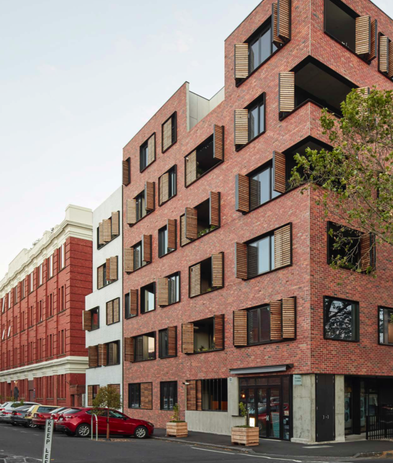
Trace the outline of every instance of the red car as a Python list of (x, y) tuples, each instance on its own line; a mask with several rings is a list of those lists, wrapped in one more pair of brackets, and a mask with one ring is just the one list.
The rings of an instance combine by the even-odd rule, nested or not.
[(36, 426), (40, 428), (45, 427), (46, 421), (47, 419), (51, 417), (51, 412), (57, 409), (59, 407), (55, 406), (52, 406), (40, 405), (34, 414), (32, 421), (32, 423)]
[[(74, 409), (67, 411), (59, 416), (56, 425), (56, 430), (62, 430), (69, 435), (75, 435), (79, 437), (89, 437), (91, 433), (91, 422), (93, 413), (97, 413), (98, 425), (98, 434), (105, 435), (107, 428), (107, 409), (101, 409), (83, 408), (78, 410)], [(138, 438), (143, 438), (152, 436), (155, 426), (151, 423), (143, 420), (133, 419), (122, 413), (113, 409), (109, 409), (109, 416), (110, 434), (129, 436), (134, 436)], [(94, 433), (96, 430), (96, 421), (94, 417)]]

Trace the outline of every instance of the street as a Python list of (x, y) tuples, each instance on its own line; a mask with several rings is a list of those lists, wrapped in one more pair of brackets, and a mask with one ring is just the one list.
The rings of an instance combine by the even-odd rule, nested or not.
[[(201, 462), (208, 463), (212, 462), (250, 463), (250, 459), (268, 460), (277, 463), (310, 463), (314, 461), (325, 462), (330, 460), (322, 457), (276, 457), (253, 454), (245, 454), (235, 449), (231, 451), (217, 448), (198, 446), (190, 444), (182, 444), (155, 439), (148, 439), (140, 440), (132, 438), (119, 442), (92, 441), (88, 439), (69, 437), (63, 434), (54, 433), (52, 456), (51, 460), (56, 463), (77, 463), (81, 462), (96, 463), (125, 463), (133, 462), (144, 463)], [(19, 427), (13, 427), (7, 424), (0, 424), (0, 463), (41, 463), (44, 435), (41, 430), (27, 429)], [(349, 458), (338, 459), (334, 458), (329, 461), (341, 462), (350, 461), (373, 463), (381, 460), (375, 459), (353, 460)]]

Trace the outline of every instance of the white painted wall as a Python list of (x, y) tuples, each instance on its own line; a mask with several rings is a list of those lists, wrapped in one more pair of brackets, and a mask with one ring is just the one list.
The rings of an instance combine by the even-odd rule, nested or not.
[(224, 100), (225, 96), (225, 87), (224, 87), (216, 93), (210, 100), (188, 90), (188, 130), (190, 130), (201, 120), (219, 104)]

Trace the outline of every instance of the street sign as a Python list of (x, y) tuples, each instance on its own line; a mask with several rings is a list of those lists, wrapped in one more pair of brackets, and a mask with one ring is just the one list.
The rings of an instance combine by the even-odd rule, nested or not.
[(46, 420), (45, 433), (44, 449), (43, 454), (42, 463), (50, 463), (51, 457), (52, 443), (54, 424), (54, 420), (52, 419), (48, 419)]
[(300, 375), (293, 375), (293, 384), (294, 386), (298, 385), (302, 385), (302, 376)]

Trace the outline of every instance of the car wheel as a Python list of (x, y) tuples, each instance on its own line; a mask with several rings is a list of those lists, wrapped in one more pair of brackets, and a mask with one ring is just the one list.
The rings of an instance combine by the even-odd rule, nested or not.
[(135, 436), (136, 437), (140, 439), (146, 438), (148, 434), (147, 428), (144, 426), (138, 426), (136, 429), (134, 434)]
[(78, 426), (76, 430), (76, 435), (79, 437), (89, 437), (90, 435), (90, 426), (87, 424), (83, 423)]
[(33, 424), (35, 423), (30, 423), (29, 426), (31, 428), (37, 428), (37, 425)]
[(17, 426), (17, 423), (13, 422), (11, 422), (12, 427), (13, 426)]

